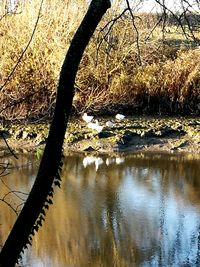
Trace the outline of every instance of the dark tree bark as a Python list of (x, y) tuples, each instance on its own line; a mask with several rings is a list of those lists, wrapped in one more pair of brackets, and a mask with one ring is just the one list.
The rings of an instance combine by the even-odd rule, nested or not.
[(38, 230), (38, 225), (41, 225), (42, 220), (44, 219), (43, 215), (45, 215), (44, 208), (53, 201), (48, 197), (52, 195), (52, 186), (55, 181), (58, 183), (59, 171), (61, 167), (62, 149), (65, 134), (69, 116), (71, 110), (74, 93), (74, 83), (79, 64), (85, 49), (92, 35), (105, 12), (111, 5), (110, 0), (93, 0), (90, 5), (88, 10), (82, 22), (74, 36), (64, 61), (61, 71), (58, 86), (56, 106), (53, 119), (50, 128), (47, 142), (36, 179), (26, 202), (11, 231), (0, 253), (0, 267), (13, 267), (23, 250), (30, 241), (30, 234)]

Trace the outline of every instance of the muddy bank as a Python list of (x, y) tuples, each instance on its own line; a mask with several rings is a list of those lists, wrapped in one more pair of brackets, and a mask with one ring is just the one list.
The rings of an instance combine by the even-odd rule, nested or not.
[[(108, 152), (108, 153), (115, 152), (145, 151), (186, 152), (200, 154), (200, 117), (192, 118), (176, 118), (128, 117), (120, 121), (119, 121), (114, 118), (98, 118), (98, 125), (103, 127), (102, 131), (98, 132), (94, 129), (88, 128), (87, 124), (82, 119), (78, 120), (71, 120), (68, 126), (67, 132), (65, 136), (65, 142), (64, 146), (65, 150), (69, 151)], [(43, 148), (45, 144), (48, 132), (49, 124), (30, 124), (24, 125), (20, 124), (12, 125), (8, 125), (0, 126), (0, 134), (5, 138), (12, 149), (19, 152), (23, 152), (36, 151)], [(6, 145), (4, 140), (1, 136), (0, 143), (0, 149), (1, 151), (6, 149)]]

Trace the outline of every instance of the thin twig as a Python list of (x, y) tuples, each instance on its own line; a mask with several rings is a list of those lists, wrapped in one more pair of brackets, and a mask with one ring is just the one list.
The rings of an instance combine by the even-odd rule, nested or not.
[(2, 137), (8, 149), (13, 156), (17, 159), (19, 158), (15, 155), (14, 151), (10, 148), (10, 147), (5, 137), (4, 138), (4, 134), (1, 134)]
[(148, 35), (145, 39), (145, 41), (148, 41), (150, 37), (156, 28), (161, 22), (163, 18), (163, 13), (159, 18), (159, 20), (158, 20), (150, 31)]
[(7, 175), (5, 173), (8, 168), (9, 164), (8, 162), (5, 167), (4, 165), (3, 167), (3, 164), (0, 164), (1, 169), (3, 169), (0, 174), (0, 177)]
[(18, 12), (16, 12), (17, 8), (16, 6), (15, 8), (9, 11), (8, 9), (5, 13), (6, 14), (3, 14), (0, 18), (0, 22), (8, 15), (17, 15), (22, 13), (22, 11)]
[(164, 8), (170, 13), (171, 13), (171, 15), (175, 18), (178, 23), (178, 24), (181, 28), (184, 35), (185, 35), (186, 39), (188, 39), (187, 33), (184, 28), (180, 18), (181, 18), (181, 17), (183, 14), (178, 17), (175, 13), (164, 4), (159, 1), (161, 0), (155, 0), (155, 2), (157, 2), (160, 6)]
[(18, 211), (14, 208), (13, 207), (10, 203), (3, 199), (0, 199), (0, 201), (1, 201), (6, 204), (10, 209), (11, 207), (11, 211), (12, 209), (13, 211), (18, 217)]
[(135, 16), (133, 14), (132, 10), (130, 6), (129, 0), (126, 0), (127, 7), (130, 13), (132, 19), (132, 23), (136, 33), (136, 43), (137, 49), (138, 55), (137, 53), (138, 59), (140, 66), (142, 66), (141, 54), (139, 42), (139, 32), (137, 27), (135, 23)]
[(25, 193), (20, 191), (14, 190), (15, 191), (10, 191), (4, 195), (3, 199), (4, 199), (10, 195), (11, 194), (13, 194), (18, 198), (23, 201), (25, 201), (25, 199), (24, 199), (17, 194), (20, 194), (28, 196), (28, 193)]
[(3, 85), (1, 86), (0, 91), (5, 87), (10, 80), (12, 76), (17, 68), (26, 52), (30, 45), (34, 36), (39, 20), (42, 8), (42, 7), (44, 0), (41, 0), (40, 7), (38, 13), (38, 14), (34, 28), (30, 38), (25, 48), (18, 59), (17, 62), (8, 76), (5, 81)]
[[(2, 183), (9, 191), (8, 195), (9, 193), (10, 195), (10, 191), (14, 196), (15, 194), (15, 197), (21, 200), (23, 200), (19, 195), (18, 197), (19, 192), (21, 194), (25, 194), (23, 195), (27, 194), (20, 191), (13, 190), (6, 184), (2, 178), (0, 178), (0, 179)], [(28, 194), (27, 195), (28, 197)]]
[[(187, 14), (187, 12), (191, 13), (189, 9), (190, 6), (191, 8), (191, 6), (187, 1), (181, 0), (181, 3), (183, 11), (183, 16), (185, 20), (187, 25), (192, 38), (194, 41), (198, 41), (198, 40), (195, 36), (189, 20)], [(188, 6), (186, 7), (184, 6), (184, 2), (187, 3)]]
[[(128, 10), (128, 8), (125, 8), (120, 14), (105, 24), (103, 28), (100, 30), (98, 35), (97, 40), (98, 45), (96, 53), (96, 60), (95, 65), (99, 64), (98, 63), (98, 61), (99, 51), (101, 46), (104, 40), (105, 42), (106, 40), (106, 39), (111, 31), (113, 27), (116, 22), (117, 21), (124, 16), (124, 15)], [(107, 29), (106, 33), (105, 33), (101, 39), (100, 41), (100, 34), (106, 30), (104, 29)]]

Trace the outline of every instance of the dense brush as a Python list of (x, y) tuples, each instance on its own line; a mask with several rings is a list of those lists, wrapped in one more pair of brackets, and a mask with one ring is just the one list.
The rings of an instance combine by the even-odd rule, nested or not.
[[(107, 14), (85, 52), (76, 81), (76, 92), (73, 107), (73, 111), (77, 114), (87, 111), (100, 114), (110, 114), (117, 111), (152, 113), (169, 113), (173, 114), (186, 113), (193, 113), (198, 114), (200, 110), (199, 71), (200, 64), (198, 60), (200, 53), (200, 49), (189, 48), (184, 44), (184, 36), (178, 46), (175, 41), (180, 38), (180, 32), (175, 32), (173, 26), (168, 27), (168, 41), (173, 41), (173, 46), (166, 45), (161, 39), (162, 34), (160, 26), (150, 35), (150, 30), (156, 22), (156, 16), (149, 14), (138, 14), (135, 20), (139, 33), (138, 37), (135, 31), (131, 19), (128, 15), (118, 20), (106, 36), (106, 30), (99, 31), (113, 16), (117, 8), (114, 6)], [(71, 39), (82, 18), (87, 6), (87, 1), (79, 0), (77, 4), (72, 1), (55, 0), (51, 1), (45, 0), (36, 30), (30, 45), (9, 81), (0, 92), (0, 116), (9, 119), (20, 119), (47, 116), (51, 116), (54, 108), (56, 89), (60, 68)], [(1, 52), (0, 63), (0, 87), (4, 84), (30, 39), (37, 19), (40, 1), (21, 1), (13, 14), (9, 12), (4, 18), (6, 1), (0, 3), (0, 48)], [(104, 33), (104, 42), (101, 41)], [(138, 46), (135, 40), (138, 39)]]

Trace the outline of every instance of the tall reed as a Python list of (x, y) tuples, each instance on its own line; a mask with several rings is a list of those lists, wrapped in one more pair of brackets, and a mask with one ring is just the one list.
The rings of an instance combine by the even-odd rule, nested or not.
[[(73, 109), (75, 114), (79, 114), (85, 111), (101, 114), (110, 114), (119, 111), (145, 113), (193, 113), (198, 114), (200, 109), (199, 104), (200, 100), (199, 83), (199, 49), (187, 48), (182, 37), (179, 32), (175, 31), (173, 26), (168, 26), (166, 36), (170, 44), (178, 42), (182, 38), (178, 45), (169, 46), (163, 43), (162, 36), (162, 28), (158, 27), (151, 34), (151, 30), (158, 19), (154, 14), (139, 13), (134, 21), (139, 33), (139, 37), (133, 26), (133, 22), (128, 14), (117, 21), (107, 35), (107, 29), (101, 30), (107, 22), (114, 18), (116, 12), (119, 12), (121, 1), (116, 1), (112, 8), (107, 14), (85, 52), (84, 57), (81, 63), (76, 83), (76, 91)], [(87, 8), (87, 0), (71, 1), (51, 0), (45, 0), (42, 9), (37, 27), (31, 43), (11, 78), (0, 92), (0, 116), (9, 119), (15, 119), (34, 118), (46, 116), (51, 116), (54, 107), (56, 92), (56, 87), (61, 64), (71, 39), (81, 20)], [(15, 12), (6, 14), (6, 0), (2, 0), (0, 4), (0, 86), (2, 86), (11, 72), (30, 39), (37, 19), (40, 1), (19, 1)]]

